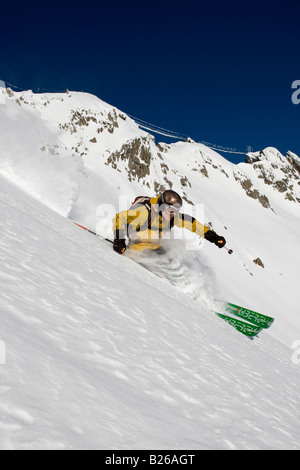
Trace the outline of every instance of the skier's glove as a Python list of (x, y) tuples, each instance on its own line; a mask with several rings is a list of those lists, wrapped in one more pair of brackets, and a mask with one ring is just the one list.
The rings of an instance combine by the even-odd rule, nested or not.
[(225, 246), (226, 242), (225, 238), (222, 236), (218, 236), (218, 238), (216, 242), (215, 241), (216, 246), (220, 247), (218, 248), (223, 248)]
[(123, 254), (126, 250), (126, 244), (124, 239), (116, 239), (115, 241), (114, 239), (113, 247), (114, 251), (115, 251), (120, 254)]
[(214, 231), (210, 230), (209, 231), (205, 233), (205, 239), (212, 243), (213, 243), (220, 248), (224, 247), (226, 243), (226, 241), (224, 237), (217, 235)]

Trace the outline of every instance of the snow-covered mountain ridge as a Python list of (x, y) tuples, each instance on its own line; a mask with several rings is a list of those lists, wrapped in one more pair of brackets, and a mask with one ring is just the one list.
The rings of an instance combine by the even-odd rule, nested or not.
[[(193, 204), (188, 195), (188, 188), (193, 186), (191, 173), (195, 172), (199, 182), (199, 177), (208, 179), (214, 170), (219, 171), (233, 183), (237, 182), (248, 196), (256, 199), (266, 207), (271, 207), (268, 198), (270, 186), (290, 201), (300, 203), (300, 158), (290, 151), (285, 158), (275, 149), (269, 148), (259, 152), (247, 155), (247, 161), (250, 165), (241, 164), (233, 165), (205, 146), (191, 141), (169, 145), (160, 143), (156, 147), (154, 138), (139, 128), (137, 124), (124, 113), (93, 96), (84, 93), (48, 94), (37, 95), (30, 92), (15, 93), (8, 89), (1, 88), (2, 99), (19, 105), (27, 113), (39, 114), (41, 118), (53, 132), (52, 140), (40, 147), (40, 150), (61, 153), (67, 152), (75, 157), (79, 155), (83, 158), (86, 164), (99, 171), (106, 165), (122, 173), (122, 180), (125, 174), (130, 182), (136, 181), (147, 190), (158, 192), (163, 188), (172, 187), (180, 188), (186, 201)], [(178, 166), (180, 159), (185, 161), (179, 172)], [(248, 166), (251, 166), (254, 171), (249, 171)]]
[[(299, 157), (289, 152), (285, 157), (272, 147), (248, 156), (249, 163), (234, 165), (204, 145), (190, 142), (158, 143), (124, 113), (93, 96), (82, 93), (51, 94), (15, 93), (2, 88), (0, 92), (0, 147), (1, 267), (1, 315), (3, 326), (0, 338), (7, 346), (7, 365), (0, 365), (2, 406), (0, 447), (10, 448), (298, 448), (299, 368), (294, 346), (300, 338), (298, 287), (299, 247)], [(127, 207), (138, 194), (152, 195), (168, 186), (183, 194), (186, 212), (199, 211), (200, 219), (226, 238), (233, 255), (206, 242), (175, 240), (173, 254), (182, 272), (181, 285), (175, 286), (165, 279), (159, 279), (126, 256), (118, 256), (107, 246), (72, 224), (67, 217), (111, 237), (111, 220), (120, 204)], [(275, 324), (252, 343), (209, 312), (216, 298), (229, 300), (275, 317)]]

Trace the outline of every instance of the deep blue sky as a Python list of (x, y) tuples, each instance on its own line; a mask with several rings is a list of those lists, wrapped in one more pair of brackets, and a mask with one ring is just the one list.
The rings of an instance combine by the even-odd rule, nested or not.
[[(1, 6), (0, 27), (1, 42), (0, 65), (0, 78), (23, 89), (61, 91), (66, 89), (90, 92), (127, 113), (154, 124), (189, 136), (198, 141), (203, 141), (244, 150), (250, 145), (257, 151), (272, 145), (285, 154), (289, 149), (300, 155), (300, 141), (299, 137), (300, 107), (291, 102), (293, 80), (300, 80), (300, 3), (295, 1), (260, 0), (218, 1), (187, 0), (177, 1), (89, 1), (85, 2), (25, 2), (21, 5), (14, 6), (8, 2)], [(244, 156), (223, 155), (235, 162), (244, 160)]]

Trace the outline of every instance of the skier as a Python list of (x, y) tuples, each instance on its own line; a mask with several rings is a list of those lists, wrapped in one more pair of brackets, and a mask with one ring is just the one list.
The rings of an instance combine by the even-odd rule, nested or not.
[(113, 248), (118, 254), (123, 254), (127, 248), (126, 241), (127, 236), (129, 240), (128, 248), (138, 251), (142, 251), (146, 249), (159, 250), (162, 244), (161, 240), (164, 234), (175, 226), (187, 229), (206, 239), (220, 248), (224, 247), (226, 243), (225, 238), (216, 234), (213, 230), (202, 224), (193, 217), (179, 212), (182, 206), (182, 199), (179, 194), (172, 190), (167, 190), (158, 196), (153, 198), (138, 196), (129, 210), (118, 213), (113, 220), (114, 239)]

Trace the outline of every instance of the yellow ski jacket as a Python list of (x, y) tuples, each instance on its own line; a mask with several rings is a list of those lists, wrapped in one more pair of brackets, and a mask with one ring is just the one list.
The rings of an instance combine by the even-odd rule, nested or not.
[(115, 239), (124, 239), (128, 235), (130, 242), (128, 248), (140, 251), (147, 249), (157, 250), (161, 247), (161, 243), (162, 238), (166, 238), (165, 234), (171, 230), (174, 226), (187, 229), (204, 238), (206, 233), (212, 229), (202, 224), (193, 217), (179, 212), (169, 221), (163, 217), (159, 209), (159, 202), (160, 196), (150, 199), (151, 209), (151, 213), (145, 205), (138, 205), (137, 207), (118, 213), (113, 220), (113, 227)]

